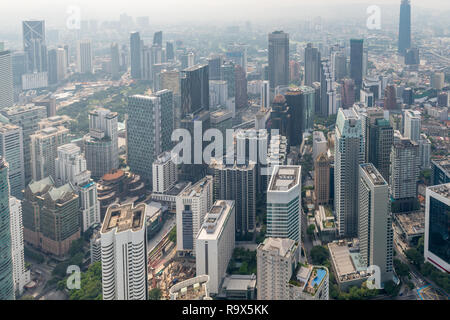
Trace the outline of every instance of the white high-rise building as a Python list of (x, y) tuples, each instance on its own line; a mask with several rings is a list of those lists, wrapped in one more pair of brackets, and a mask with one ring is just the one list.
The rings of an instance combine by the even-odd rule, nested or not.
[(24, 286), (31, 281), (30, 271), (25, 269), (24, 250), (23, 225), (22, 220), (22, 210), (21, 201), (11, 196), (9, 199), (10, 219), (11, 239), (11, 248), (13, 269), (13, 273), (15, 292), (18, 292), (20, 296), (23, 292)]
[(177, 169), (176, 165), (173, 160), (171, 152), (164, 152), (158, 156), (153, 165), (152, 177), (153, 181), (152, 187), (154, 193), (165, 193), (173, 187), (177, 181)]
[(187, 188), (180, 194), (176, 198), (176, 219), (177, 241), (177, 251), (190, 251), (195, 252), (195, 239), (204, 221), (205, 216), (210, 209), (213, 203), (213, 176), (207, 176), (195, 184)]
[(89, 40), (82, 40), (77, 43), (77, 69), (78, 73), (93, 73), (93, 51), (91, 45), (91, 41)]
[(322, 153), (327, 152), (327, 140), (324, 135), (325, 134), (321, 131), (314, 131), (313, 134), (313, 161), (315, 161), (316, 160), (318, 155)]
[(8, 124), (0, 124), (0, 154), (9, 164), (8, 172), (10, 188), (10, 193), (11, 195), (20, 199), (22, 198), (22, 191), (25, 187), (24, 157), (23, 148), (23, 141), (22, 128), (12, 124), (6, 123)]
[(270, 102), (271, 104), (270, 95), (270, 86), (269, 81), (262, 81), (261, 86), (261, 92), (260, 96), (261, 102), (261, 109), (266, 110), (270, 108)]
[(410, 139), (412, 141), (417, 142), (420, 140), (421, 126), (421, 113), (418, 111), (409, 110), (405, 110), (403, 114), (404, 120), (404, 132), (403, 136), (406, 138)]
[(359, 165), (364, 162), (365, 154), (365, 146), (361, 120), (360, 116), (352, 109), (339, 109), (336, 125), (335, 136), (335, 170), (334, 174), (335, 184), (335, 204), (339, 236), (352, 237), (357, 235), (358, 225), (358, 201), (357, 197), (358, 185)]
[(227, 267), (232, 256), (235, 246), (235, 214), (234, 201), (230, 200), (217, 200), (214, 204), (206, 216), (203, 224), (195, 240), (196, 244), (196, 276), (205, 274), (209, 275), (210, 279), (209, 287), (211, 295), (219, 293), (219, 289), (226, 274)]
[(67, 61), (66, 52), (64, 48), (60, 48), (56, 49), (56, 62), (57, 62), (56, 66), (57, 80), (60, 81), (65, 79), (67, 74)]
[(14, 100), (13, 80), (12, 59), (10, 51), (4, 51), (0, 50), (0, 109), (13, 106)]
[(70, 182), (78, 192), (80, 197), (80, 207), (82, 219), (82, 231), (84, 232), (92, 226), (101, 222), (100, 208), (100, 204), (97, 197), (97, 186), (91, 178), (90, 171), (87, 170), (86, 165), (86, 160), (82, 155), (80, 149), (77, 145), (70, 143), (57, 148), (58, 156), (56, 160), (56, 184), (60, 186)]
[(141, 203), (136, 206), (132, 204), (120, 205), (113, 205), (108, 208), (101, 229), (101, 250), (102, 272), (102, 282), (103, 300), (147, 300), (148, 285), (146, 235), (145, 216), (146, 218), (146, 204)]
[(374, 265), (380, 267), (380, 277), (381, 283), (392, 280), (393, 270), (393, 238), (392, 225), (389, 206), (389, 186), (383, 177), (378, 171), (372, 163), (361, 164), (359, 168), (359, 189), (358, 193), (359, 199), (359, 229), (358, 233), (359, 241), (360, 253), (366, 267)]
[(420, 162), (420, 167), (422, 170), (425, 169), (429, 169), (431, 165), (431, 142), (425, 134), (421, 134), (420, 136), (420, 140), (418, 142), (419, 146)]
[(390, 181), (389, 185), (391, 194), (393, 199), (417, 198), (417, 182), (419, 177), (420, 155), (419, 147), (417, 143), (407, 138), (402, 138), (393, 142), (390, 158), (391, 163), (390, 170)]
[(276, 166), (272, 174), (267, 191), (267, 237), (278, 238), (288, 238), (301, 243), (301, 214), (302, 210), (301, 199), (301, 166), (289, 166)]

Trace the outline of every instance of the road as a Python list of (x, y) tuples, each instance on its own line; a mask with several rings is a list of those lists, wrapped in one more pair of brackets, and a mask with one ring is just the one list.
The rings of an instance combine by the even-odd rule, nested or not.
[(148, 240), (147, 241), (147, 247), (149, 254), (155, 246), (161, 241), (165, 234), (173, 228), (176, 224), (176, 216), (172, 213), (166, 220), (164, 223), (163, 227), (161, 229), (152, 239)]

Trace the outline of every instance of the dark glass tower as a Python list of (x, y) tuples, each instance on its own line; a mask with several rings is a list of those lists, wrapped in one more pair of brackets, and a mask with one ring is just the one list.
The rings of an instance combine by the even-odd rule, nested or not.
[(130, 53), (131, 57), (130, 61), (131, 65), (131, 77), (134, 79), (140, 79), (141, 77), (141, 43), (140, 36), (139, 32), (132, 32), (130, 35)]
[(269, 81), (271, 90), (279, 86), (287, 86), (289, 83), (289, 34), (285, 33), (282, 31), (276, 31), (269, 34), (268, 40), (269, 42), (268, 49)]
[(400, 8), (399, 36), (398, 51), (401, 55), (405, 55), (407, 49), (411, 48), (411, 5), (410, 0), (402, 0)]
[(351, 39), (350, 42), (351, 49), (350, 64), (350, 74), (355, 83), (356, 89), (356, 98), (359, 99), (359, 93), (362, 85), (363, 75), (363, 47), (364, 49), (363, 39)]
[(10, 220), (9, 203), (8, 165), (3, 158), (0, 158), (0, 300), (14, 300), (13, 268), (12, 264), (11, 245)]
[(209, 110), (209, 70), (208, 65), (196, 65), (182, 71), (181, 86), (181, 93), (182, 115), (194, 113), (201, 110)]

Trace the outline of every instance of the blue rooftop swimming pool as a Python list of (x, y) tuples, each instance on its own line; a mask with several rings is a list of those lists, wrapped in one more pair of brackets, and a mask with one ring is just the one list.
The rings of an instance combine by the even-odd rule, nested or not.
[(312, 284), (313, 288), (315, 285), (319, 286), (326, 274), (326, 270), (322, 269), (317, 269), (317, 274), (315, 278), (313, 279)]

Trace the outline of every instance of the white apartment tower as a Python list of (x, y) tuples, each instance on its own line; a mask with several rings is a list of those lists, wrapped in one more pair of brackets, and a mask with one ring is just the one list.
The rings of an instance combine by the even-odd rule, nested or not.
[(0, 124), (0, 154), (9, 164), (8, 172), (10, 188), (10, 194), (15, 197), (22, 198), (22, 191), (25, 187), (24, 157), (23, 148), (23, 141), (22, 128), (12, 124), (6, 123), (8, 124)]
[(112, 205), (107, 209), (101, 230), (101, 248), (103, 300), (147, 300), (147, 293), (148, 289), (146, 234), (145, 218), (146, 214), (146, 204), (142, 203), (134, 207), (133, 204), (119, 205)]
[(93, 52), (90, 40), (82, 40), (77, 43), (77, 69), (78, 73), (93, 73)]
[(409, 110), (405, 110), (403, 114), (404, 120), (404, 132), (403, 136), (415, 142), (419, 142), (420, 138), (421, 128), (421, 113), (418, 111)]
[(204, 221), (205, 216), (210, 209), (213, 203), (213, 176), (206, 176), (195, 184), (187, 188), (180, 194), (176, 198), (176, 219), (177, 241), (177, 251), (188, 251), (195, 252), (195, 239)]
[(204, 222), (195, 239), (196, 245), (196, 276), (207, 274), (210, 278), (209, 288), (211, 294), (215, 294), (219, 293), (219, 289), (226, 274), (227, 267), (232, 256), (235, 246), (235, 216), (234, 201), (230, 200), (217, 200), (214, 204), (206, 216)]
[(158, 156), (153, 164), (152, 177), (153, 183), (152, 185), (154, 193), (164, 193), (171, 189), (175, 184), (177, 180), (177, 169), (176, 165), (173, 160), (171, 152), (164, 152)]
[(10, 51), (4, 51), (0, 50), (0, 109), (13, 106), (14, 100), (13, 82), (13, 78), (12, 59)]

